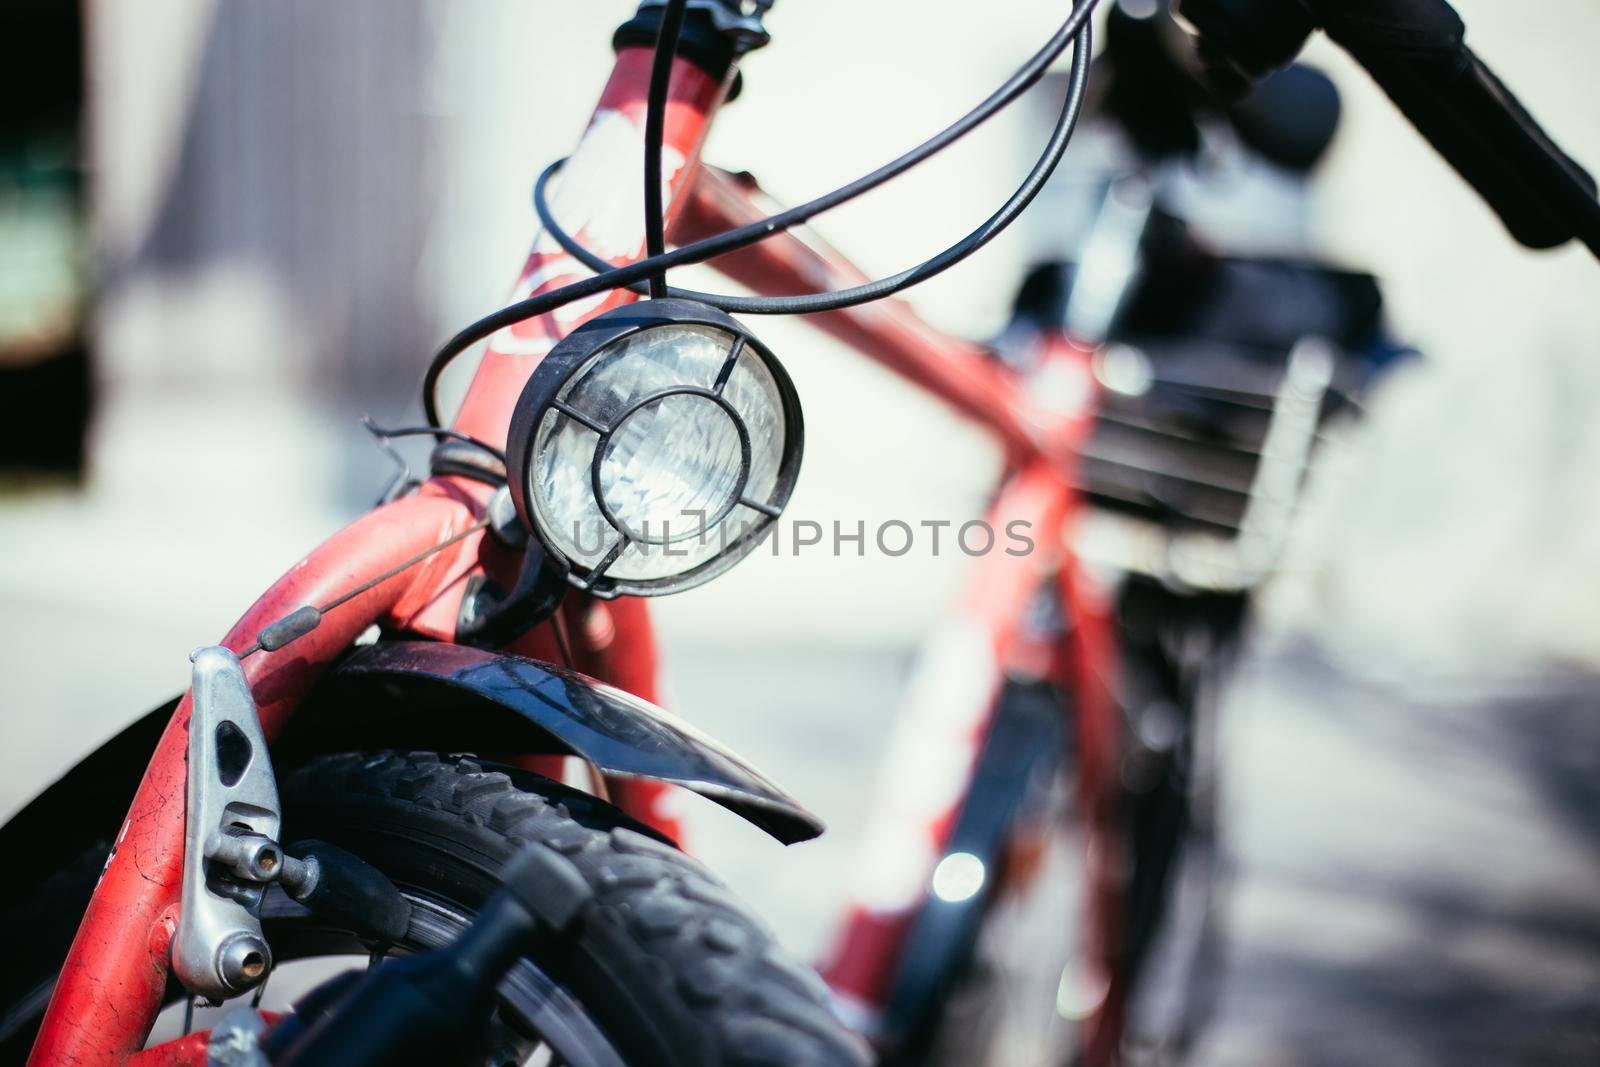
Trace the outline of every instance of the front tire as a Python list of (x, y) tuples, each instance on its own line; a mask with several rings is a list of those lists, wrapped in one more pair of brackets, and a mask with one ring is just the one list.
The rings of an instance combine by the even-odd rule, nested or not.
[[(865, 1049), (831, 1017), (819, 978), (784, 958), (768, 932), (699, 864), (604, 802), (532, 774), (452, 756), (378, 753), (321, 756), (285, 777), (282, 788), (286, 842), (314, 838), (348, 849), (384, 873), (413, 903), (412, 929), (397, 952), (422, 951), (454, 936), (498, 887), (498, 871), (525, 843), (538, 842), (570, 859), (588, 884), (589, 898), (573, 922), (503, 983), (496, 1021), (501, 1046), (546, 1041), (559, 1062), (766, 1067), (865, 1063)], [(370, 950), (355, 934), (337, 929), (273, 891), (263, 906), (264, 929), (278, 962)], [(18, 1020), (15, 1003), (0, 1006), (0, 1022), (33, 1030), (38, 1020)], [(485, 1063), (482, 1049), (462, 1050), (464, 1063)], [(65, 949), (40, 972), (47, 987)], [(7, 968), (40, 967), (40, 961), (8, 960)]]

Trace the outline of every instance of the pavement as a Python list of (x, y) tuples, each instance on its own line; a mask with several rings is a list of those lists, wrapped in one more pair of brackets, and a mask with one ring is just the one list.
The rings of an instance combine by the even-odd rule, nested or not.
[(1191, 1063), (1201, 1065), (1412, 1065), (1589, 1064), (1600, 1062), (1600, 687), (1600, 678), (1579, 672), (1549, 672), (1537, 683), (1429, 696), (1366, 680), (1313, 647), (1292, 641), (1257, 649), (1234, 681), (1223, 720), (1222, 831), (1229, 872), (1221, 906), (1221, 946), (1202, 983), (1216, 1007)]

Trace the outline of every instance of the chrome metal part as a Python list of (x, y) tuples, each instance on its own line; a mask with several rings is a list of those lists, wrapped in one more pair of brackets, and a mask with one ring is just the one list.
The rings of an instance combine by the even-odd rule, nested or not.
[(502, 484), (490, 496), (485, 513), (490, 523), (490, 530), (499, 542), (509, 548), (520, 549), (528, 545), (529, 531), (520, 518), (508, 487)]
[(276, 842), (266, 836), (232, 827), (215, 830), (206, 841), (205, 858), (223, 868), (237, 880), (254, 883), (265, 883), (275, 880), (282, 872), (283, 854)]
[(1114, 182), (1106, 188), (1102, 207), (1081, 251), (1077, 275), (1069, 295), (1062, 325), (1072, 337), (1098, 344), (1108, 338), (1144, 267), (1140, 247), (1155, 206), (1155, 190), (1147, 180), (1135, 175)]
[(304, 860), (285, 853), (278, 881), (293, 900), (302, 901), (317, 888), (321, 874), (321, 867), (315, 855)]
[(251, 1007), (241, 1005), (224, 1014), (211, 1030), (207, 1048), (207, 1067), (271, 1067), (260, 1045), (268, 1027), (260, 1012)]
[(1263, 449), (1236, 541), (1237, 565), (1245, 581), (1259, 580), (1275, 562), (1285, 544), (1317, 434), (1322, 406), (1332, 380), (1337, 357), (1332, 343), (1319, 337), (1306, 337), (1291, 350), (1283, 381), (1276, 396)]
[(186, 834), (181, 913), (173, 944), (173, 971), (188, 990), (217, 1001), (248, 990), (263, 978), (271, 967), (271, 953), (262, 935), (258, 914), (264, 883), (282, 872), (283, 854), (277, 843), (281, 821), (278, 791), (255, 704), (238, 658), (228, 649), (212, 646), (193, 653), (192, 706), (189, 730)]

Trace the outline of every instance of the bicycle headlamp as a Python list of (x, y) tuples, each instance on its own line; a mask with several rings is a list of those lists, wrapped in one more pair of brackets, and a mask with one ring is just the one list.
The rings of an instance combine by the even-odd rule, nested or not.
[(661, 299), (628, 304), (589, 321), (556, 345), (535, 370), (517, 403), (506, 442), (510, 489), (519, 514), (574, 585), (602, 596), (663, 594), (693, 587), (725, 571), (754, 548), (786, 504), (798, 474), (803, 436), (800, 406), (791, 380), (773, 355), (741, 325), (720, 310), (688, 300)]

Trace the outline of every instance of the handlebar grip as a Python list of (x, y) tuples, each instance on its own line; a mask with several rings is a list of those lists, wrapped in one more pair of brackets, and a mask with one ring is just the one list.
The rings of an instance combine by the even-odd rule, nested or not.
[(1446, 0), (1309, 0), (1310, 7), (1330, 37), (1358, 60), (1418, 130), (1497, 213), (1515, 239), (1531, 248), (1550, 248), (1577, 236), (1600, 255), (1600, 204), (1595, 201), (1595, 180), (1552, 141), (1530, 114), (1466, 44), (1464, 23)]

